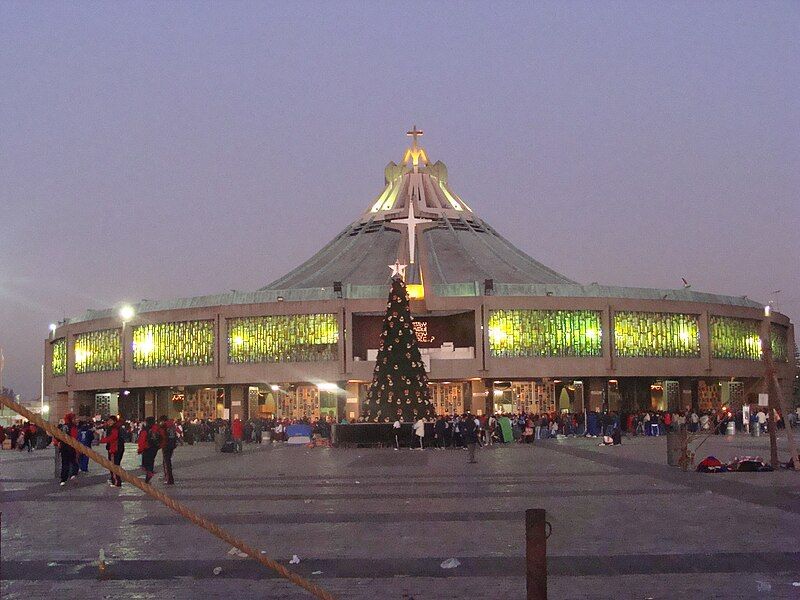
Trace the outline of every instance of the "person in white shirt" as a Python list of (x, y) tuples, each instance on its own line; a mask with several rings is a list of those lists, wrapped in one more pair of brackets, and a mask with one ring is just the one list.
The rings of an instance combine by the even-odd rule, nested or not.
[(420, 417), (413, 425), (414, 434), (418, 438), (419, 442), (419, 448), (421, 451), (424, 447), (423, 441), (425, 434), (425, 423), (424, 419)]
[(709, 425), (710, 421), (709, 415), (705, 414), (704, 414), (700, 416), (700, 426), (703, 431), (705, 431), (709, 429)]
[(760, 409), (757, 414), (758, 429), (758, 433), (757, 435), (764, 431), (765, 426), (767, 421), (767, 416), (765, 412)]

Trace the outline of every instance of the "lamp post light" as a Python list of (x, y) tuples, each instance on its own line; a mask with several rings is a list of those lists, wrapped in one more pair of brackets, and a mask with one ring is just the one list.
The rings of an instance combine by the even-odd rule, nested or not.
[(122, 368), (123, 382), (127, 382), (127, 373), (126, 364), (127, 360), (126, 343), (125, 335), (127, 322), (133, 319), (135, 315), (135, 311), (133, 307), (129, 305), (124, 305), (119, 312), (119, 316), (122, 322), (122, 329), (121, 333), (122, 343)]

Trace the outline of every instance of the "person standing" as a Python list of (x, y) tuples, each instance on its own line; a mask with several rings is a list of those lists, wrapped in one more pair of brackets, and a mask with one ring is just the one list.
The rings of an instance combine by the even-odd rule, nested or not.
[(468, 463), (472, 464), (476, 463), (475, 456), (476, 448), (478, 440), (478, 436), (479, 424), (476, 419), (470, 413), (466, 413), (463, 425), (463, 435), (468, 451)]
[(172, 419), (168, 419), (164, 414), (160, 418), (160, 425), (162, 432), (163, 441), (162, 450), (162, 457), (164, 473), (164, 480), (166, 485), (174, 485), (174, 481), (172, 463), (172, 456), (174, 451), (178, 444), (178, 436), (176, 424)]
[[(79, 422), (78, 431), (78, 436), (77, 438), (80, 443), (85, 446), (91, 448), (92, 442), (94, 438), (94, 432), (90, 422), (83, 420)], [(88, 473), (89, 457), (82, 453), (78, 459), (79, 463), (80, 472)]]
[(447, 421), (443, 415), (440, 415), (437, 419), (434, 426), (435, 444), (437, 449), (444, 449), (446, 445), (446, 438), (448, 425)]
[(414, 423), (413, 427), (414, 433), (419, 442), (419, 448), (420, 450), (424, 449), (425, 423), (424, 419), (421, 417)]
[(491, 414), (488, 419), (487, 423), (486, 434), (486, 445), (493, 445), (493, 440), (498, 423), (496, 418), (494, 414)]
[[(116, 416), (111, 415), (107, 420), (106, 435), (100, 439), (100, 443), (105, 443), (108, 455), (108, 459), (116, 465), (120, 466), (124, 451), (124, 437), (121, 431), (121, 425)], [(120, 477), (112, 472), (109, 473), (109, 486), (121, 487), (122, 481)]]
[[(74, 448), (62, 442), (56, 441), (61, 459), (60, 481), (60, 485), (64, 486), (68, 480), (73, 479), (77, 476), (78, 471), (77, 454)], [(77, 440), (78, 434), (78, 429), (75, 423), (75, 414), (70, 412), (65, 415), (63, 423), (59, 427), (64, 434)]]
[(234, 442), (235, 446), (235, 451), (240, 454), (243, 450), (242, 442), (244, 435), (244, 428), (242, 423), (238, 416), (236, 414), (233, 423), (231, 429), (232, 438)]
[(399, 415), (395, 421), (394, 420), (393, 426), (394, 446), (394, 450), (399, 451), (400, 449), (400, 441), (401, 423)]
[(138, 439), (138, 452), (142, 457), (142, 467), (145, 471), (145, 482), (148, 484), (154, 475), (154, 466), (157, 453), (161, 446), (162, 440), (161, 429), (155, 421), (154, 417), (151, 416), (146, 418), (145, 426), (140, 432)]

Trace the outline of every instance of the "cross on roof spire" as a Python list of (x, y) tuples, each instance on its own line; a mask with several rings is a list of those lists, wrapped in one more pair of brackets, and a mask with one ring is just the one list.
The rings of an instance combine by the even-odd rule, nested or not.
[(418, 147), (418, 137), (422, 136), (425, 133), (421, 130), (417, 130), (416, 125), (413, 125), (412, 130), (409, 130), (406, 135), (412, 138), (413, 141), (412, 144), (413, 149)]
[(428, 158), (424, 149), (418, 145), (418, 137), (423, 136), (423, 131), (416, 128), (415, 124), (412, 129), (408, 131), (406, 135), (413, 138), (412, 146), (406, 150), (402, 163), (407, 165), (410, 162), (416, 174), (418, 171), (418, 167), (420, 162), (426, 166), (428, 163)]

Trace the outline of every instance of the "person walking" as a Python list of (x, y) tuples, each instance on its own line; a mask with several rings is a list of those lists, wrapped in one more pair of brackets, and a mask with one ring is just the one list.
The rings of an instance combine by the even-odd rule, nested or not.
[(166, 485), (174, 485), (173, 469), (172, 464), (172, 456), (178, 444), (178, 434), (176, 424), (172, 419), (168, 419), (166, 415), (160, 416), (160, 426), (163, 433), (164, 443), (162, 447), (162, 458), (164, 474), (164, 481)]
[(146, 418), (146, 423), (144, 428), (140, 431), (138, 439), (138, 452), (142, 458), (142, 467), (145, 471), (145, 483), (149, 483), (154, 475), (155, 461), (157, 453), (161, 446), (162, 440), (161, 429), (155, 421), (154, 417), (151, 416)]
[[(60, 481), (60, 485), (64, 486), (68, 480), (75, 479), (78, 472), (77, 454), (74, 448), (64, 443), (54, 440), (54, 443), (58, 445), (61, 460)], [(64, 422), (59, 427), (64, 434), (77, 440), (78, 434), (78, 429), (75, 423), (75, 414), (71, 412), (65, 415)]]
[(476, 419), (469, 413), (467, 413), (464, 418), (463, 429), (464, 440), (468, 450), (468, 463), (473, 464), (477, 462), (475, 459), (475, 455), (478, 438), (479, 424)]

